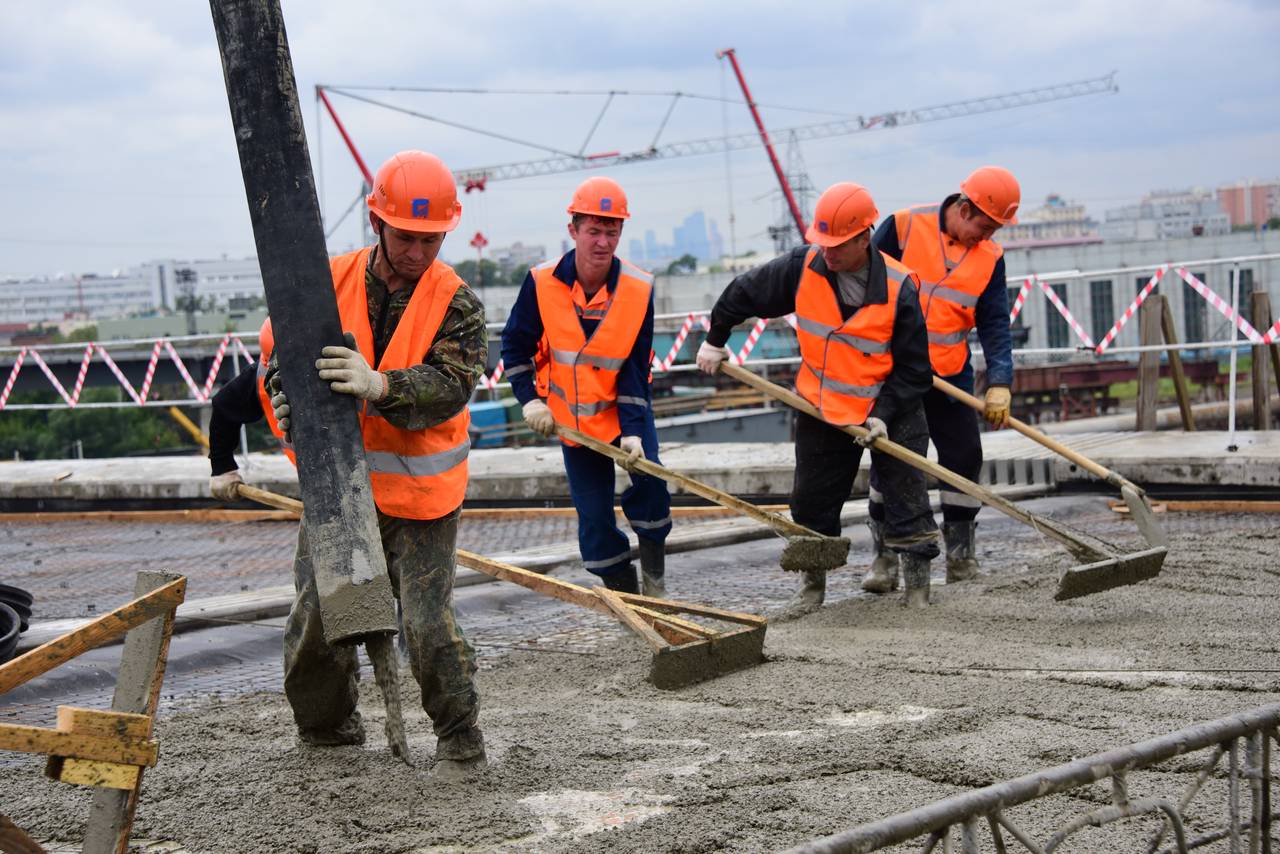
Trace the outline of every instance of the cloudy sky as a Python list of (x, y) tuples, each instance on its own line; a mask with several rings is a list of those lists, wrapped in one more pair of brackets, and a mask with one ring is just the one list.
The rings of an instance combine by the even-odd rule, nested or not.
[[(323, 211), (332, 226), (359, 192), (360, 176), (329, 120), (318, 115), (314, 85), (591, 90), (739, 96), (715, 51), (734, 46), (769, 127), (785, 143), (785, 128), (854, 115), (915, 108), (1116, 73), (1120, 94), (1073, 99), (975, 117), (803, 143), (801, 153), (816, 186), (852, 179), (870, 187), (882, 211), (943, 196), (973, 166), (997, 162), (1015, 171), (1031, 204), (1053, 192), (1085, 202), (1094, 215), (1154, 190), (1280, 177), (1280, 5), (1271, 0), (1063, 0), (1056, 2), (765, 3), (752, 0), (618, 4), (354, 2), (284, 0), (284, 11)], [(0, 273), (105, 272), (155, 258), (244, 257), (254, 249), (211, 19), (201, 2), (11, 0), (0, 7)], [(578, 152), (605, 101), (604, 97), (360, 91), (366, 96), (519, 140), (506, 142), (336, 96), (335, 105), (371, 168), (399, 148), (430, 149), (456, 169), (544, 158), (550, 149)], [(702, 208), (729, 240), (729, 193), (733, 193), (738, 250), (768, 248), (765, 229), (777, 213), (774, 182), (762, 149), (656, 161), (613, 170), (632, 198), (628, 238), (653, 227), (664, 240), (687, 213)], [(520, 240), (558, 250), (568, 197), (583, 172), (491, 183), (486, 193), (465, 195), (463, 224), (444, 249), (447, 259), (472, 257), (466, 240), (480, 229), (495, 247)], [(634, 151), (650, 146), (671, 98), (647, 94), (615, 97), (585, 151)], [(687, 98), (679, 100), (659, 142), (675, 142), (749, 131), (751, 121), (743, 103)], [(332, 252), (359, 244), (359, 223), (349, 215), (329, 240)]]

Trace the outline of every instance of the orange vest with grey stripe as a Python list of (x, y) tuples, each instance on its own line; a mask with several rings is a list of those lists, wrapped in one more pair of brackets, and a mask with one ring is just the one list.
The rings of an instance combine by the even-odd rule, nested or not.
[(902, 262), (920, 278), (920, 300), (928, 334), (930, 359), (934, 372), (941, 376), (951, 376), (963, 370), (969, 356), (967, 337), (975, 325), (976, 306), (1002, 254), (1002, 248), (993, 241), (985, 240), (969, 250), (959, 245), (952, 246), (940, 228), (938, 204), (901, 209), (894, 214), (899, 246), (902, 250)]
[(532, 269), (549, 358), (545, 372), (548, 405), (557, 423), (577, 430), (600, 441), (611, 442), (620, 435), (617, 386), (618, 373), (629, 357), (647, 314), (652, 292), (652, 275), (622, 260), (617, 284), (606, 308), (591, 308), (600, 322), (589, 339), (585, 336), (572, 295), (572, 288), (553, 274), (561, 259), (555, 259)]
[(865, 422), (883, 385), (893, 369), (891, 346), (901, 282), (912, 275), (909, 269), (885, 255), (887, 299), (884, 304), (866, 304), (845, 321), (842, 316), (835, 292), (827, 278), (810, 266), (820, 249), (813, 247), (807, 253), (796, 296), (796, 329), (802, 361), (796, 380), (797, 392), (819, 410), (826, 421), (838, 425), (860, 425)]
[[(383, 419), (371, 402), (361, 401), (360, 424), (375, 503), (380, 511), (392, 517), (426, 520), (444, 517), (461, 505), (467, 487), (470, 415), (467, 406), (449, 420), (422, 430), (402, 430)], [(437, 260), (428, 268), (417, 285), (376, 369), (383, 371), (405, 368), (422, 363), (433, 343), (450, 302), (462, 282), (451, 267)], [(374, 344), (369, 321), (365, 279), (371, 247), (330, 259), (342, 328), (355, 335), (358, 349), (369, 363), (373, 364)], [(283, 434), (276, 422), (263, 381), (265, 370), (259, 369), (259, 392), (271, 431), (283, 441)], [(273, 342), (269, 319), (262, 329), (260, 366), (267, 365)], [(294, 460), (290, 447), (285, 452)]]

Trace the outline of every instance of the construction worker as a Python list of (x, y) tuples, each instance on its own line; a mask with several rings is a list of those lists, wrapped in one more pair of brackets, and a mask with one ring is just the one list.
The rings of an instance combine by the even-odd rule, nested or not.
[[(452, 601), (458, 519), (467, 481), (469, 398), (485, 366), (487, 347), (483, 305), (465, 283), (437, 257), (447, 232), (457, 227), (461, 210), (452, 174), (438, 157), (418, 150), (393, 155), (378, 171), (366, 203), (378, 244), (331, 259), (330, 265), (347, 346), (324, 346), (315, 367), (334, 392), (356, 396), (387, 568), (402, 609), (409, 662), (437, 738), (433, 777), (458, 779), (487, 763), (479, 724), (474, 653), (455, 618)], [(323, 746), (364, 743), (365, 731), (356, 707), (358, 664), (354, 648), (331, 646), (325, 642), (306, 531), (302, 528), (294, 561), (296, 596), (285, 631), (284, 684), (302, 742)], [(213, 496), (230, 500), (240, 479), (233, 457), (237, 426), (266, 413), (273, 432), (287, 443), (292, 417), (286, 394), (278, 389), (270, 321), (263, 325), (261, 369), (242, 373), (215, 396), (210, 435)]]
[[(986, 362), (985, 420), (994, 428), (1004, 427), (1009, 417), (1013, 369), (1005, 270), (1001, 247), (990, 239), (1001, 226), (1015, 222), (1021, 191), (1012, 173), (1000, 167), (982, 166), (967, 177), (958, 192), (947, 196), (940, 204), (916, 206), (897, 211), (876, 230), (874, 242), (881, 252), (902, 262), (921, 278), (920, 301), (927, 328), (932, 372), (972, 394), (974, 377), (967, 341), (970, 332), (976, 328)], [(929, 431), (942, 466), (969, 479), (977, 481), (983, 461), (977, 414), (966, 405), (931, 387), (923, 399)], [(946, 484), (940, 485), (947, 583), (969, 580), (979, 575), (975, 549), (976, 516), (982, 503)], [(896, 588), (897, 560), (884, 544), (885, 501), (878, 461), (872, 466), (869, 523), (875, 544), (875, 557), (862, 583), (863, 589), (881, 594)]]
[(614, 254), (629, 212), (625, 193), (613, 179), (592, 176), (576, 188), (567, 212), (572, 216), (567, 228), (575, 249), (529, 270), (502, 334), (502, 361), (529, 428), (543, 436), (551, 436), (560, 424), (627, 451), (631, 485), (621, 495), (622, 510), (638, 538), (642, 588), (638, 583), (627, 537), (616, 525), (614, 510), (615, 468), (608, 457), (562, 438), (562, 451), (572, 499), (577, 512), (579, 545), (584, 566), (612, 590), (665, 597), (665, 541), (671, 529), (670, 498), (664, 481), (631, 471), (631, 464), (643, 457), (658, 464), (658, 442), (651, 405), (650, 372), (654, 317), (651, 275)]
[[(871, 231), (878, 213), (869, 191), (855, 183), (837, 183), (818, 199), (814, 219), (805, 236), (811, 245), (798, 247), (732, 280), (712, 309), (709, 331), (697, 354), (698, 367), (713, 375), (728, 355), (725, 345), (734, 326), (751, 317), (780, 317), (794, 312), (802, 362), (795, 381), (798, 393), (822, 412), (823, 420), (798, 413), (795, 434), (795, 477), (790, 505), (793, 520), (827, 536), (839, 536), (841, 506), (849, 498), (864, 448), (882, 436), (923, 454), (929, 439), (921, 399), (931, 385), (925, 328), (918, 301), (916, 277), (907, 267), (871, 248)], [(924, 473), (872, 449), (872, 458), (881, 471), (886, 501), (886, 544), (902, 558), (908, 583), (906, 604), (920, 607), (928, 602), (929, 563), (938, 553), (937, 530), (930, 511)], [(825, 599), (826, 571), (805, 571), (800, 589), (782, 613), (791, 617), (817, 608)], [(871, 437), (858, 442), (834, 425), (864, 425)]]

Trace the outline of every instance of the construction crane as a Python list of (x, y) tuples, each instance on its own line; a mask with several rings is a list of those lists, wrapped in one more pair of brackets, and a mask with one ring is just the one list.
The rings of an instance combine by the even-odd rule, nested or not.
[[(357, 93), (349, 88), (318, 85), (316, 91), (367, 183), (372, 181), (370, 172), (328, 97), (329, 93), (427, 120), (557, 153), (551, 157), (457, 170), (454, 176), (467, 191), (484, 190), (488, 182), (608, 168), (617, 166), (679, 157), (714, 154), (757, 147), (763, 139), (783, 188), (788, 188), (755, 104), (748, 93), (732, 48), (719, 53), (731, 60), (757, 125), (756, 132), (661, 144), (657, 142), (677, 101), (684, 93), (641, 93), (674, 95), (673, 101), (649, 147), (631, 152), (613, 151), (591, 154), (570, 152), (470, 126)], [(913, 109), (790, 127), (777, 131), (795, 143), (984, 114), (1072, 98), (1119, 92), (1114, 71), (1104, 76)], [(803, 217), (793, 197), (788, 201), (793, 217), (803, 234)], [(605, 110), (614, 98), (611, 91)], [(583, 94), (559, 92), (550, 94)], [(599, 116), (592, 130), (599, 125)]]

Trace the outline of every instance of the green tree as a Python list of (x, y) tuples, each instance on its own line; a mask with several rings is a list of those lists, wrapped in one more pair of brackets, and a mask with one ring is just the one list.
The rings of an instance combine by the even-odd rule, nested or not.
[(684, 254), (679, 258), (671, 262), (666, 271), (668, 275), (686, 275), (696, 272), (697, 266), (697, 258), (690, 254)]
[(465, 260), (453, 266), (455, 271), (471, 288), (499, 286), (506, 286), (508, 282), (507, 278), (502, 275), (500, 269), (496, 263), (488, 259), (482, 259), (478, 269), (476, 262), (471, 260)]

